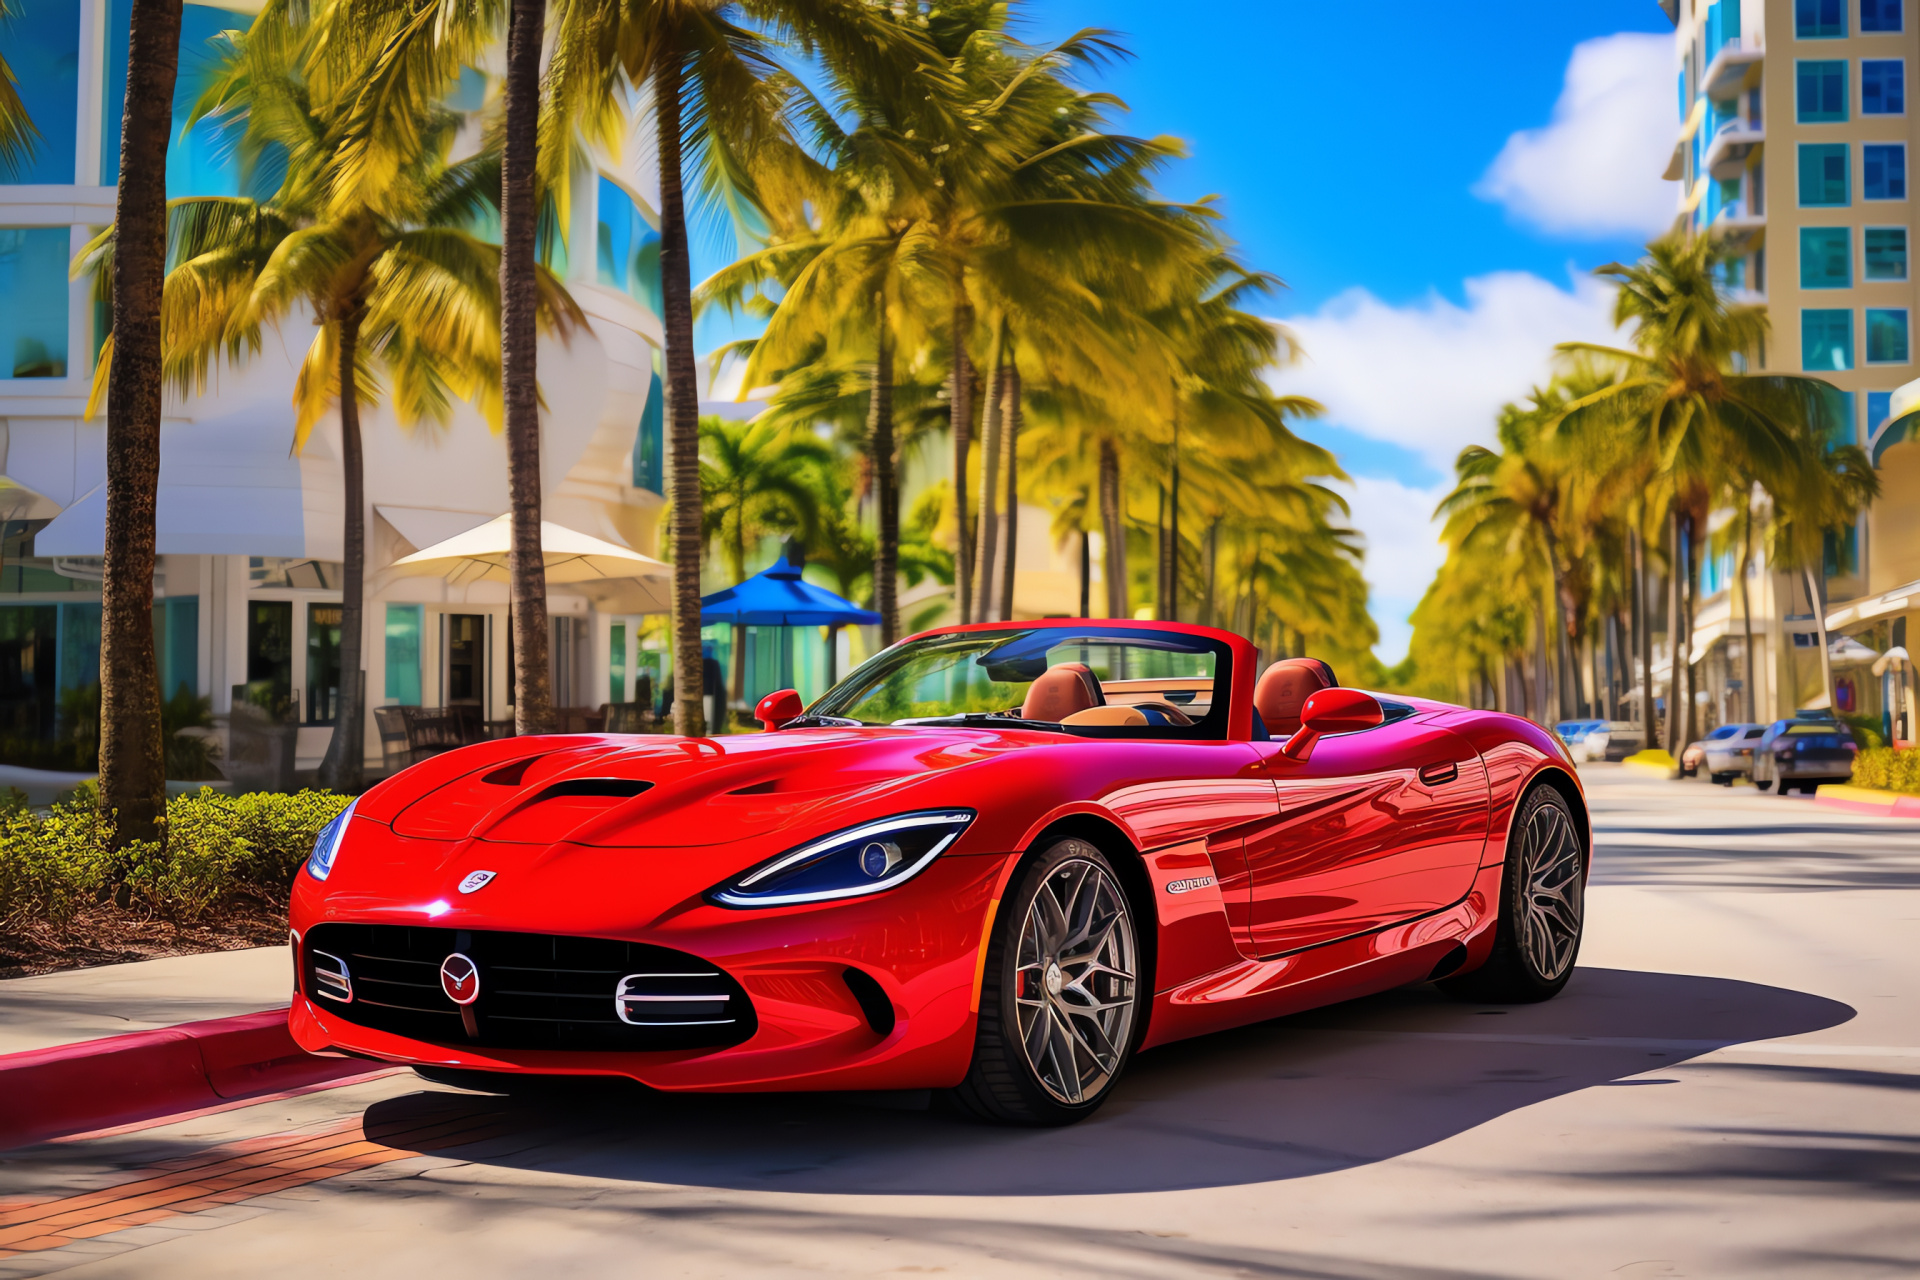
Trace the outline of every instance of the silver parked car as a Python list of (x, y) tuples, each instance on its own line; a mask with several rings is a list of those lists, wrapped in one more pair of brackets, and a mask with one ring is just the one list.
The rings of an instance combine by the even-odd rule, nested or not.
[(1766, 731), (1766, 725), (1739, 723), (1723, 726), (1724, 735), (1708, 739), (1704, 745), (1704, 768), (1711, 782), (1731, 787), (1736, 778), (1753, 776), (1754, 749)]
[(1621, 761), (1643, 749), (1644, 739), (1639, 727), (1632, 722), (1597, 722), (1574, 748), (1575, 758), (1591, 761)]

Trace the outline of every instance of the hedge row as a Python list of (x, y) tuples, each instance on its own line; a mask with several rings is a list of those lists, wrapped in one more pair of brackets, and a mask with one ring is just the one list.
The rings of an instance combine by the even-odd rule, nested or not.
[(239, 900), (276, 901), (285, 897), (320, 828), (347, 805), (350, 797), (321, 791), (226, 796), (204, 789), (169, 801), (162, 841), (138, 842), (117, 852), (110, 849), (112, 829), (86, 794), (39, 814), (17, 804), (0, 815), (0, 927), (38, 921), (63, 924), (84, 907), (107, 900), (168, 919), (190, 923)]
[(1851, 782), (1857, 786), (1920, 795), (1920, 748), (1901, 749), (1879, 748), (1860, 751), (1854, 761)]

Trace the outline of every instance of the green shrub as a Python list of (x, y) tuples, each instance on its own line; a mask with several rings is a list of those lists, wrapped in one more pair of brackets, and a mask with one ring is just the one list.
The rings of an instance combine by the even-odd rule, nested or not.
[(1920, 749), (1911, 748), (1905, 749), (1878, 748), (1861, 751), (1855, 758), (1851, 780), (1853, 785), (1908, 794), (1920, 794)]
[(90, 792), (58, 803), (42, 816), (21, 808), (0, 808), (0, 925), (40, 920), (62, 925), (83, 907), (108, 895), (116, 883), (125, 885), (123, 900), (149, 914), (187, 923), (245, 898), (275, 904), (285, 897), (320, 828), (346, 806), (350, 797), (317, 791), (226, 796), (205, 789), (168, 802), (164, 841), (138, 842), (116, 854), (109, 852), (111, 827), (97, 815)]

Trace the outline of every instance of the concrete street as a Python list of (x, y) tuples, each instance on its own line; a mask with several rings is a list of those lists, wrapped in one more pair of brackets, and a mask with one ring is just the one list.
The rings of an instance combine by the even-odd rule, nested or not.
[(182, 956), (66, 971), (0, 981), (0, 1053), (10, 1053), (201, 1020), (239, 1015), (286, 1005), (293, 982), (290, 948), (281, 946)]
[[(1913, 1276), (1920, 1259), (1920, 825), (1834, 812), (1805, 800), (1650, 780), (1598, 765), (1586, 773), (1600, 835), (1581, 970), (1560, 1000), (1518, 1009), (1454, 1004), (1423, 988), (1164, 1049), (1141, 1058), (1111, 1104), (1091, 1122), (1060, 1132), (1001, 1130), (859, 1100), (807, 1097), (652, 1099), (604, 1089), (567, 1106), (537, 1107), (426, 1086), (407, 1073), (130, 1132), (57, 1143), (0, 1157), (0, 1255), (0, 1274), (199, 1279), (233, 1276), (883, 1275), (1436, 1277)], [(22, 1203), (71, 1197), (72, 1210), (21, 1236)]]

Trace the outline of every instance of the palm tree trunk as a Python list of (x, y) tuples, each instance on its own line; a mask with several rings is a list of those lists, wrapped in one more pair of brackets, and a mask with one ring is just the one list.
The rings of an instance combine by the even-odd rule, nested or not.
[(953, 366), (950, 399), (950, 430), (953, 452), (953, 485), (955, 516), (955, 601), (958, 623), (965, 624), (971, 621), (972, 550), (968, 524), (968, 473), (973, 407), (973, 372), (966, 342), (972, 327), (972, 309), (964, 300), (953, 307), (952, 328)]
[(1006, 402), (1003, 415), (1006, 459), (1005, 524), (999, 616), (1004, 620), (1012, 619), (1019, 533), (1018, 469), (1018, 441), (1022, 423), (1021, 384), (1017, 363), (1010, 352), (1006, 367)]
[(501, 296), (502, 376), (511, 527), (508, 562), (511, 602), (516, 734), (550, 733), (554, 725), (544, 559), (541, 538), (542, 505), (537, 371), (536, 196), (540, 61), (545, 25), (545, 0), (512, 0), (509, 20), (501, 204)]
[(869, 434), (878, 518), (874, 571), (875, 605), (881, 616), (881, 647), (891, 646), (898, 637), (897, 574), (899, 540), (898, 494), (895, 470), (893, 409), (892, 356), (884, 294), (875, 294), (876, 363), (869, 405)]
[(1742, 683), (1744, 719), (1751, 724), (1756, 718), (1756, 666), (1751, 606), (1751, 586), (1748, 574), (1752, 559), (1752, 537), (1753, 529), (1752, 494), (1746, 496), (1746, 508), (1744, 515), (1742, 553), (1739, 570), (1743, 618), (1743, 646)]
[(1206, 537), (1205, 590), (1203, 621), (1208, 626), (1216, 625), (1215, 610), (1217, 579), (1217, 537), (1221, 521), (1217, 518), (1210, 523)]
[(1838, 716), (1832, 670), (1829, 638), (1824, 616), (1825, 607), (1818, 588), (1818, 580), (1812, 565), (1803, 566), (1803, 573), (1816, 626), (1820, 651), (1820, 668), (1828, 709)]
[(361, 722), (365, 600), (364, 585), (366, 550), (364, 507), (364, 456), (354, 376), (363, 310), (358, 298), (342, 307), (337, 320), (339, 391), (344, 502), (340, 674), (332, 737), (316, 776), (317, 785), (336, 791), (358, 792), (363, 781), (364, 733)]
[(1697, 531), (1704, 528), (1704, 519), (1696, 520), (1694, 512), (1688, 511), (1680, 523), (1683, 582), (1678, 596), (1682, 611), (1677, 628), (1676, 651), (1676, 677), (1684, 681), (1684, 698), (1678, 721), (1681, 730), (1673, 754), (1677, 758), (1694, 739), (1696, 719), (1691, 652), (1695, 590), (1697, 579)]
[(1544, 609), (1539, 608), (1536, 601), (1535, 616), (1535, 666), (1536, 704), (1540, 723), (1545, 724), (1549, 715), (1549, 656), (1547, 646), (1547, 629)]
[(115, 222), (115, 263), (112, 295), (114, 356), (108, 379), (107, 484), (101, 630), (100, 809), (114, 819), (114, 847), (156, 838), (165, 803), (165, 762), (152, 616), (162, 392), (161, 306), (166, 246), (165, 170), (182, 11), (182, 0), (133, 0)]
[(1081, 531), (1080, 547), (1079, 586), (1079, 616), (1084, 618), (1091, 616), (1091, 583), (1090, 579), (1091, 563), (1090, 532), (1083, 527)]
[(1665, 736), (1665, 746), (1670, 755), (1677, 757), (1683, 748), (1676, 743), (1679, 727), (1678, 706), (1680, 695), (1679, 631), (1681, 566), (1678, 511), (1670, 508), (1668, 514), (1669, 553), (1667, 583), (1667, 632), (1669, 640), (1670, 670)]
[(1172, 426), (1172, 447), (1169, 492), (1169, 508), (1167, 564), (1166, 618), (1171, 621), (1179, 620), (1180, 501), (1180, 468), (1178, 403), (1176, 398)]
[(1634, 565), (1634, 604), (1636, 627), (1634, 642), (1637, 650), (1641, 689), (1639, 713), (1643, 749), (1651, 750), (1656, 746), (1653, 693), (1651, 641), (1652, 629), (1645, 549), (1640, 533), (1635, 529), (1630, 532)]
[(972, 615), (974, 621), (988, 621), (991, 615), (992, 583), (997, 546), (998, 530), (996, 511), (998, 499), (997, 488), (1001, 439), (1001, 402), (1004, 371), (999, 327), (995, 325), (987, 380), (982, 429), (982, 463), (977, 545), (973, 588), (976, 593)]
[(1156, 557), (1155, 617), (1163, 620), (1168, 616), (1169, 564), (1167, 526), (1167, 487), (1163, 484), (1157, 487), (1158, 498), (1155, 529)]
[(663, 326), (666, 349), (666, 403), (671, 464), (669, 479), (674, 570), (673, 592), (674, 732), (697, 737), (707, 732), (703, 703), (704, 671), (700, 623), (702, 516), (699, 465), (697, 381), (693, 344), (690, 267), (685, 218), (682, 165), (681, 59), (671, 43), (661, 52), (654, 77), (657, 148), (661, 197), (660, 219)]
[(1111, 437), (1103, 437), (1099, 444), (1098, 471), (1099, 494), (1104, 546), (1107, 617), (1126, 618), (1128, 614), (1125, 541), (1122, 502), (1120, 467), (1117, 449)]

